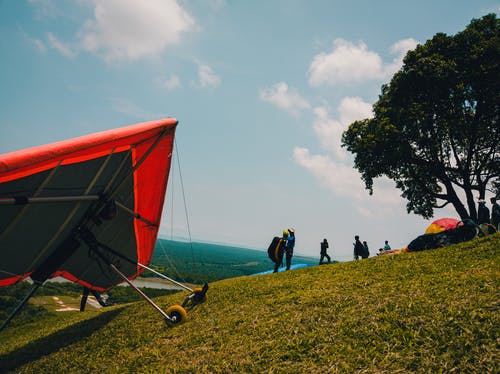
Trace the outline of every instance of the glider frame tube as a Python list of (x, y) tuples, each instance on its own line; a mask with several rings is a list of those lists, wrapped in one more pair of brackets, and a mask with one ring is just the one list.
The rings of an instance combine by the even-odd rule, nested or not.
[(34, 283), (33, 287), (31, 288), (29, 292), (24, 298), (11, 313), (8, 317), (3, 323), (0, 327), (0, 331), (2, 331), (13, 318), (33, 295), (42, 284), (43, 283)]
[(138, 262), (137, 261), (137, 265), (147, 270), (152, 272), (157, 275), (173, 283), (174, 284), (179, 286), (191, 292), (194, 290), (170, 278), (159, 272), (158, 272), (151, 268)]
[(6, 198), (0, 198), (0, 205), (22, 205), (34, 203), (51, 203), (64, 202), (87, 201), (93, 201), (101, 199), (98, 195), (79, 195), (77, 196), (68, 196), (46, 197), (28, 197), (22, 196)]
[(169, 316), (155, 303), (143, 292), (128, 279), (116, 266), (111, 263), (110, 262), (110, 267), (125, 281), (132, 287), (152, 306), (169, 322), (174, 323), (175, 321)]

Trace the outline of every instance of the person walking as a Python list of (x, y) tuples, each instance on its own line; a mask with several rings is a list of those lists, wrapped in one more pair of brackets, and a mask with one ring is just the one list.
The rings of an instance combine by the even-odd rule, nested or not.
[(295, 244), (295, 232), (294, 228), (290, 228), (289, 230), (288, 228), (289, 235), (285, 245), (286, 261), (286, 270), (290, 270), (292, 257), (293, 257), (293, 252)]
[(330, 257), (327, 253), (327, 248), (328, 250), (329, 246), (327, 239), (325, 238), (320, 244), (320, 258), (319, 265), (321, 265), (323, 264), (323, 260), (326, 256), (329, 264), (331, 262), (331, 258)]
[(496, 198), (492, 197), (490, 200), (492, 205), (491, 210), (491, 223), (495, 228), (498, 231), (500, 231), (500, 226), (499, 228), (500, 220), (500, 205), (496, 202)]
[(359, 237), (357, 234), (355, 237), (354, 250), (354, 259), (357, 260), (361, 257), (362, 258), (363, 258), (364, 252), (365, 250), (363, 245), (359, 239)]

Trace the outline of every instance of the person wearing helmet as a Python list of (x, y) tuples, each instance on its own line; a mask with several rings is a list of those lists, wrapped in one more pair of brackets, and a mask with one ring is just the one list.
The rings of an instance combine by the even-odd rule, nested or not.
[(278, 245), (277, 253), (278, 253), (277, 257), (277, 261), (275, 262), (274, 273), (278, 272), (279, 267), (281, 266), (286, 245), (288, 237), (289, 237), (289, 231), (287, 230), (283, 230), (283, 235), (280, 239)]
[(286, 259), (286, 270), (290, 270), (291, 262), (291, 260), (293, 256), (293, 252), (295, 244), (295, 231), (293, 228), (289, 228), (291, 229), (288, 229), (289, 235), (285, 245)]

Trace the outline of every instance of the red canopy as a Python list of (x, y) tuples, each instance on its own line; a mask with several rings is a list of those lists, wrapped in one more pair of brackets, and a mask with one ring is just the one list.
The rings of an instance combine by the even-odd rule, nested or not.
[[(176, 119), (168, 118), (88, 135), (78, 138), (0, 155), (0, 269), (0, 286), (10, 285), (43, 268), (50, 269), (58, 253), (62, 253), (69, 237), (76, 236), (78, 247), (50, 276), (61, 276), (96, 290), (104, 290), (122, 281), (117, 275), (103, 268), (103, 262), (112, 263), (130, 279), (135, 277), (142, 271), (133, 261), (149, 265), (156, 241), (170, 168), (175, 130), (177, 123)], [(118, 206), (114, 218), (99, 216), (108, 205)], [(100, 248), (109, 249), (98, 253), (90, 247), (93, 240)], [(90, 234), (82, 236), (82, 232)]]
[(442, 218), (434, 221), (429, 225), (424, 234), (437, 233), (451, 229), (455, 229), (460, 221), (454, 218)]

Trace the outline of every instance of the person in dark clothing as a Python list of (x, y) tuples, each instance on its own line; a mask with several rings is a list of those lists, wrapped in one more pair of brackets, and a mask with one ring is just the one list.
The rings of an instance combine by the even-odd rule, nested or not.
[(286, 270), (290, 270), (291, 262), (291, 260), (293, 256), (293, 252), (295, 244), (295, 231), (292, 227), (288, 230), (289, 234), (288, 239), (287, 239), (285, 247), (286, 259)]
[(325, 238), (320, 244), (320, 258), (319, 265), (323, 264), (323, 260), (326, 256), (329, 264), (331, 262), (331, 258), (330, 257), (327, 253), (327, 248), (328, 250), (329, 246), (327, 239)]
[(492, 205), (491, 216), (491, 223), (495, 228), (498, 231), (500, 231), (500, 226), (499, 228), (500, 220), (500, 205), (496, 202), (496, 198), (494, 197), (490, 199)]
[(273, 270), (274, 273), (278, 272), (279, 267), (281, 266), (285, 250), (286, 243), (289, 235), (288, 229), (283, 231), (283, 236), (279, 239), (277, 254), (278, 252), (277, 260), (275, 263), (274, 272)]
[(363, 241), (364, 253), (362, 257), (363, 258), (368, 258), (369, 256), (369, 249), (366, 241)]
[(489, 224), (490, 222), (490, 214), (489, 210), (486, 206), (484, 200), (479, 200), (478, 215), (478, 224)]
[(354, 251), (354, 259), (357, 260), (361, 257), (362, 259), (363, 257), (365, 250), (363, 245), (359, 239), (359, 236), (357, 235), (355, 236)]

